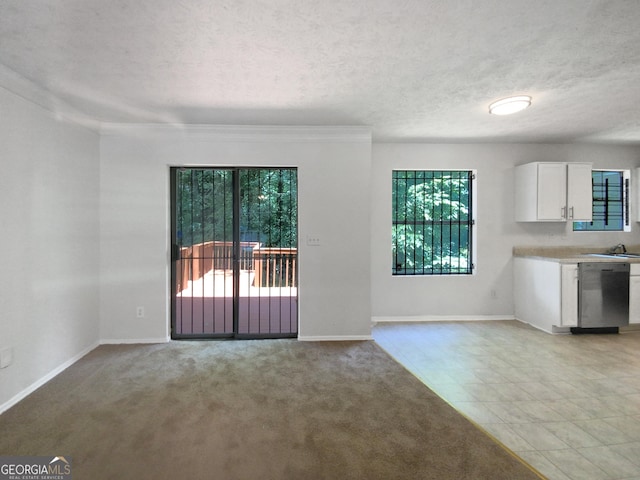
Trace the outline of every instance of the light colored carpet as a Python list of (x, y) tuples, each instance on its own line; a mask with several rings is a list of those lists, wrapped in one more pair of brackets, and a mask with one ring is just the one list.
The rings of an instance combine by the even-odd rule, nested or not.
[(74, 480), (128, 479), (457, 479), (537, 479), (542, 478), (449, 406), (372, 342), (307, 343), (294, 340), (247, 341), (171, 342), (166, 344), (101, 346), (0, 416), (0, 455), (64, 455), (72, 458)]

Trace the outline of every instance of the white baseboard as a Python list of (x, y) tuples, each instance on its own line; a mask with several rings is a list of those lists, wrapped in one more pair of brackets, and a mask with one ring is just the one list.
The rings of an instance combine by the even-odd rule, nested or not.
[(157, 338), (145, 338), (123, 339), (100, 339), (100, 345), (113, 344), (145, 344), (166, 343), (170, 341), (170, 338), (166, 337), (161, 337)]
[(345, 335), (343, 336), (298, 336), (298, 341), (362, 341), (373, 340), (373, 337), (370, 335)]
[(98, 341), (85, 349), (70, 359), (60, 365), (17, 394), (0, 406), (0, 414), (7, 410), (32, 393), (46, 383), (55, 377), (100, 345)]
[(417, 322), (447, 322), (490, 321), (494, 321), (515, 320), (514, 315), (422, 315), (418, 316), (402, 316), (384, 317), (380, 316), (376, 317), (372, 317), (372, 323), (394, 323)]

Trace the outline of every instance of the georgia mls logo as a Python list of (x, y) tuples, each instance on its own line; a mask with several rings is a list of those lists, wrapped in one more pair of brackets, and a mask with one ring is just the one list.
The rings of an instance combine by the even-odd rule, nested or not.
[(55, 456), (49, 463), (49, 474), (58, 474), (71, 475), (71, 466), (69, 462), (62, 456)]
[(12, 457), (9, 456), (5, 457), (0, 457), (0, 480), (71, 480), (71, 462), (70, 457), (60, 456), (51, 457), (35, 456), (18, 456)]

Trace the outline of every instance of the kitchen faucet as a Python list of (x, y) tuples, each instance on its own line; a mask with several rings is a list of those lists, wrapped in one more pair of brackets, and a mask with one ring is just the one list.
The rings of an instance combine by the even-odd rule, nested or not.
[(624, 244), (620, 243), (615, 246), (611, 248), (610, 248), (608, 253), (613, 254), (618, 253), (618, 250), (622, 251), (619, 253), (628, 253)]

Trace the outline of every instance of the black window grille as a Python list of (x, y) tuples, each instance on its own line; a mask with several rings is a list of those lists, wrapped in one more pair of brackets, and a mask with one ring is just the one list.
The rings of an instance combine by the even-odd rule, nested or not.
[(449, 171), (439, 170), (431, 171), (400, 170), (392, 172), (392, 275), (451, 275), (472, 273), (472, 240), (474, 225), (472, 207), (474, 172), (470, 171)]
[(629, 178), (625, 178), (624, 171), (614, 171), (592, 170), (592, 191), (593, 195), (592, 208), (592, 222), (574, 222), (573, 231), (623, 231), (629, 224)]

